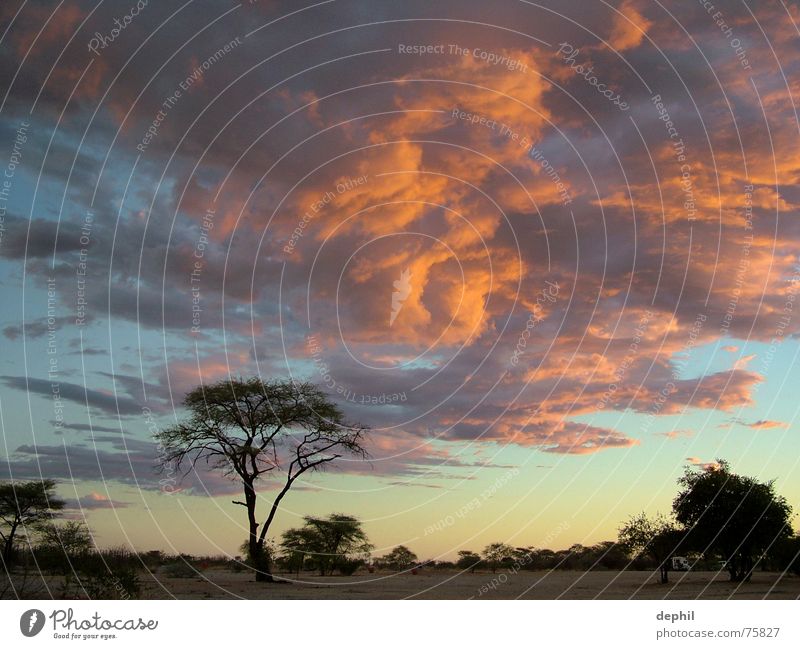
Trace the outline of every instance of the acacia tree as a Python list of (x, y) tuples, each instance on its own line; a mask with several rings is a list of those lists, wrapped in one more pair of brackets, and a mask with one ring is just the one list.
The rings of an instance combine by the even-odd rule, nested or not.
[(357, 518), (345, 514), (335, 513), (326, 518), (305, 516), (303, 528), (290, 529), (283, 533), (281, 545), (294, 561), (301, 562), (301, 568), (307, 558), (313, 562), (319, 570), (321, 576), (331, 575), (337, 568), (348, 574), (369, 557), (370, 551), (373, 547)]
[(381, 562), (390, 568), (396, 570), (407, 570), (417, 563), (418, 559), (417, 555), (404, 545), (399, 545), (381, 559)]
[(33, 531), (38, 526), (52, 519), (56, 512), (64, 509), (65, 503), (54, 494), (56, 484), (53, 479), (20, 483), (10, 483), (0, 484), (0, 540), (3, 544), (2, 558), (6, 566), (11, 564), (14, 543), (20, 536)]
[(730, 470), (730, 464), (719, 459), (716, 463), (699, 469), (687, 468), (679, 483), (683, 488), (673, 502), (673, 510), (677, 520), (687, 528), (689, 540), (693, 547), (706, 554), (712, 552), (720, 553), (725, 561), (731, 581), (738, 582), (750, 579), (755, 560), (771, 549), (773, 545), (793, 535), (790, 523), (791, 509), (785, 498), (775, 493), (773, 481), (762, 483), (751, 477), (737, 475)]
[(310, 550), (314, 543), (313, 534), (311, 530), (304, 527), (286, 530), (282, 535), (280, 546), (282, 550), (282, 559), (286, 567), (290, 572), (294, 572), (299, 576), (300, 571), (306, 567), (306, 563)]
[(648, 519), (647, 514), (643, 513), (628, 520), (619, 531), (619, 544), (627, 551), (636, 556), (648, 556), (656, 563), (660, 573), (660, 582), (664, 584), (668, 583), (668, 575), (672, 557), (676, 554), (684, 538), (684, 533), (676, 527), (674, 523), (660, 514)]
[(458, 559), (456, 563), (457, 567), (463, 570), (469, 569), (473, 574), (481, 562), (481, 557), (477, 554), (470, 550), (462, 550), (458, 552)]
[(37, 556), (37, 563), (41, 566), (45, 562), (66, 572), (72, 569), (73, 561), (86, 556), (95, 548), (91, 532), (84, 521), (68, 521), (58, 524), (52, 521), (47, 521), (37, 526), (37, 531), (38, 542), (34, 550)]
[[(187, 419), (157, 434), (156, 438), (164, 450), (159, 459), (162, 467), (179, 467), (186, 462), (190, 464), (183, 477), (201, 461), (241, 482), (244, 500), (233, 502), (246, 508), (248, 521), (248, 547), (257, 581), (272, 581), (270, 552), (265, 551), (265, 539), (281, 502), (297, 479), (305, 473), (322, 470), (345, 454), (361, 458), (368, 456), (363, 446), (367, 427), (347, 423), (341, 410), (314, 384), (280, 380), (264, 381), (255, 377), (250, 379), (225, 379), (208, 386), (198, 386), (185, 396), (183, 404), (190, 414)], [(255, 486), (263, 477), (274, 478), (280, 486), (274, 495), (265, 521), (260, 526), (257, 516), (258, 493)]]
[(495, 542), (485, 547), (482, 553), (484, 559), (488, 567), (490, 567), (493, 573), (504, 563), (512, 559), (514, 555), (514, 548), (502, 542)]

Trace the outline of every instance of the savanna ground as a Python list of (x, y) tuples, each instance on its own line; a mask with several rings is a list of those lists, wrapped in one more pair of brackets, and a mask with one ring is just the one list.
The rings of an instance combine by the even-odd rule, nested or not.
[(736, 584), (729, 582), (727, 573), (703, 572), (672, 573), (668, 585), (658, 584), (658, 573), (641, 571), (553, 571), (506, 573), (477, 572), (473, 574), (443, 571), (422, 571), (418, 574), (359, 574), (349, 577), (319, 577), (302, 574), (298, 581), (294, 576), (283, 575), (288, 583), (264, 584), (254, 582), (250, 574), (211, 569), (198, 577), (180, 578), (145, 575), (141, 576), (142, 598), (217, 599), (237, 598), (256, 599), (496, 599), (696, 599), (800, 599), (800, 577), (769, 572), (756, 572), (749, 583)]
[[(383, 572), (321, 577), (310, 573), (276, 575), (280, 583), (256, 583), (249, 572), (212, 567), (189, 576), (171, 576), (160, 570), (138, 572), (139, 594), (129, 598), (121, 585), (100, 598), (145, 599), (306, 599), (359, 600), (442, 599), (446, 600), (519, 599), (555, 600), (606, 599), (612, 600), (633, 599), (657, 600), (662, 599), (800, 599), (800, 577), (787, 573), (755, 571), (750, 582), (736, 584), (729, 581), (727, 573), (707, 571), (671, 572), (669, 585), (660, 584), (658, 571), (582, 571), (576, 570), (499, 572), (495, 573), (480, 571), (474, 573), (445, 570), (422, 570), (417, 574)], [(88, 598), (73, 580), (68, 596), (63, 593), (63, 577), (47, 576), (43, 581), (35, 578), (26, 582), (23, 599), (79, 599)], [(0, 599), (15, 598), (10, 589), (4, 589)], [(15, 574), (14, 581), (20, 587), (20, 576)]]

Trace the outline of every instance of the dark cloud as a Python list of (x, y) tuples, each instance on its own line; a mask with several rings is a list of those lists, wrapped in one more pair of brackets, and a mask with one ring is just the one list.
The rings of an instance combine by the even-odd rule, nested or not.
[(70, 223), (60, 223), (39, 218), (34, 218), (28, 221), (19, 217), (7, 216), (4, 223), (5, 229), (0, 255), (7, 259), (27, 259), (52, 257), (78, 251), (85, 247), (80, 241), (81, 237), (80, 227)]
[[(51, 319), (43, 318), (28, 322), (23, 325), (10, 325), (3, 328), (3, 335), (10, 340), (16, 340), (24, 336), (25, 337), (34, 339), (43, 337), (50, 331), (56, 331), (66, 326), (74, 325), (76, 317), (74, 316), (59, 316)], [(86, 324), (90, 323), (95, 319), (90, 313), (85, 319)], [(90, 354), (95, 352), (84, 350), (84, 353)]]
[(184, 492), (197, 495), (216, 495), (240, 493), (241, 489), (234, 481), (228, 480), (215, 472), (208, 472), (200, 465), (197, 472), (191, 472), (185, 477), (174, 471), (159, 471), (158, 466), (159, 449), (155, 443), (117, 437), (104, 438), (97, 436), (92, 446), (79, 444), (61, 445), (23, 445), (17, 448), (10, 457), (0, 461), (0, 476), (4, 478), (25, 479), (37, 479), (43, 476), (71, 483), (79, 481), (105, 482), (122, 484), (148, 491), (161, 491), (165, 493)]
[(127, 415), (141, 414), (142, 408), (135, 400), (110, 393), (103, 392), (81, 385), (59, 381), (54, 383), (50, 381), (24, 376), (0, 376), (0, 381), (10, 388), (44, 396), (54, 398), (54, 391), (57, 387), (58, 396), (62, 398), (76, 403), (103, 411), (110, 414)]
[(50, 424), (68, 430), (79, 432), (88, 432), (97, 433), (99, 432), (114, 433), (120, 434), (120, 429), (94, 424), (68, 423), (59, 422), (51, 419)]

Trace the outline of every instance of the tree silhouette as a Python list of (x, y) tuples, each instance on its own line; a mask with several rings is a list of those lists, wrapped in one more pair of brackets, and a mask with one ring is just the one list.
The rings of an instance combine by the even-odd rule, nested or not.
[(2, 557), (6, 566), (10, 566), (13, 558), (13, 546), (15, 541), (35, 530), (37, 526), (52, 519), (56, 512), (64, 508), (65, 502), (54, 495), (55, 483), (52, 479), (20, 483), (10, 483), (0, 484), (0, 539), (3, 543)]
[(325, 518), (308, 516), (304, 517), (305, 525), (301, 528), (294, 528), (283, 533), (281, 545), (289, 555), (290, 560), (299, 562), (299, 567), (295, 564), (297, 572), (307, 559), (319, 569), (321, 576), (330, 575), (337, 569), (348, 574), (367, 559), (372, 548), (359, 520), (349, 515), (337, 513)]
[(485, 547), (482, 553), (487, 564), (491, 569), (494, 574), (498, 568), (504, 562), (510, 561), (514, 555), (514, 548), (502, 542), (495, 542)]
[[(230, 378), (193, 389), (185, 396), (183, 404), (190, 413), (186, 420), (157, 434), (156, 438), (164, 449), (160, 461), (163, 467), (180, 466), (187, 460), (190, 464), (187, 474), (200, 460), (241, 481), (245, 500), (233, 502), (246, 508), (249, 532), (248, 537), (249, 554), (255, 569), (257, 581), (272, 581), (270, 554), (264, 550), (265, 539), (282, 500), (299, 477), (307, 472), (320, 470), (346, 454), (362, 458), (368, 456), (363, 445), (367, 428), (348, 424), (339, 408), (314, 384), (278, 380), (266, 382), (258, 378), (246, 380)], [(268, 515), (260, 530), (256, 512), (258, 497), (255, 484), (264, 477), (276, 478), (280, 487), (272, 500)]]
[(783, 497), (776, 495), (773, 482), (760, 483), (754, 478), (737, 475), (730, 470), (730, 466), (725, 460), (718, 460), (715, 464), (699, 469), (687, 468), (679, 483), (683, 488), (673, 502), (673, 510), (677, 520), (687, 528), (689, 543), (703, 553), (718, 552), (726, 562), (731, 581), (739, 582), (750, 579), (755, 559), (761, 556), (777, 542), (792, 535), (792, 529), (789, 523), (791, 508)]
[(463, 570), (469, 569), (473, 574), (481, 562), (480, 556), (472, 551), (468, 550), (458, 551), (458, 559), (456, 563), (457, 567)]
[(94, 548), (91, 532), (83, 521), (67, 521), (60, 524), (48, 521), (36, 527), (40, 547), (58, 548), (71, 555), (75, 555), (88, 552)]
[(381, 562), (393, 570), (407, 570), (416, 564), (418, 559), (417, 555), (404, 545), (399, 545), (381, 559)]
[(660, 514), (653, 518), (649, 518), (643, 513), (631, 518), (619, 531), (619, 544), (627, 551), (636, 556), (648, 556), (656, 562), (660, 572), (660, 582), (664, 584), (668, 583), (668, 576), (672, 557), (676, 554), (684, 539), (684, 533), (676, 527), (674, 523)]

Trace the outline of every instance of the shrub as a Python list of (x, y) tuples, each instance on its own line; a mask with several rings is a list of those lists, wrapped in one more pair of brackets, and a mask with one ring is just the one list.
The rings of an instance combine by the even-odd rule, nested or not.
[(364, 565), (364, 561), (359, 559), (353, 559), (345, 558), (337, 562), (337, 567), (340, 573), (345, 576), (353, 575), (358, 568)]
[(83, 588), (90, 599), (130, 599), (139, 597), (141, 589), (136, 571), (129, 568), (120, 568), (112, 572), (107, 571), (87, 575), (82, 581)]
[(166, 564), (162, 567), (160, 572), (164, 574), (165, 576), (173, 578), (191, 578), (199, 576), (199, 571), (191, 565), (183, 561), (177, 561), (175, 562)]

